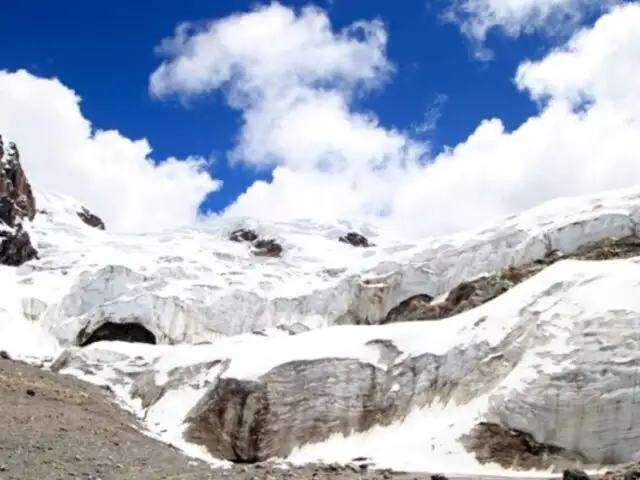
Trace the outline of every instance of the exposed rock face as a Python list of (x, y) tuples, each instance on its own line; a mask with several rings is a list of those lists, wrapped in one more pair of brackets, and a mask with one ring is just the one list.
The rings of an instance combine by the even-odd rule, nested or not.
[(78, 216), (83, 222), (89, 226), (100, 229), (101, 230), (105, 230), (105, 225), (103, 221), (96, 215), (91, 212), (87, 208), (83, 207), (81, 211), (77, 212)]
[(32, 245), (28, 234), (24, 229), (22, 223), (24, 219), (33, 220), (36, 213), (35, 199), (31, 187), (21, 166), (18, 149), (12, 141), (6, 144), (0, 135), (0, 265), (19, 266), (28, 261), (37, 258), (37, 252)]
[(244, 242), (252, 244), (253, 249), (252, 250), (254, 255), (265, 257), (280, 257), (283, 252), (283, 248), (279, 243), (272, 239), (265, 239), (260, 237), (255, 231), (248, 229), (239, 229), (232, 232), (229, 237), (230, 240), (236, 242)]
[[(25, 218), (31, 220), (35, 217), (36, 211), (35, 201), (31, 186), (21, 166), (19, 152), (15, 143), (11, 142), (5, 145), (4, 141), (0, 135), (0, 163), (2, 167), (0, 174), (1, 181), (0, 184), (0, 198), (3, 198), (4, 207), (2, 220), (10, 226), (13, 226), (19, 220)], [(8, 205), (5, 199), (9, 199), (12, 204)]]
[(240, 229), (232, 232), (229, 237), (230, 240), (236, 242), (246, 242), (251, 243), (258, 240), (259, 236), (255, 231), (247, 229)]
[(584, 465), (588, 460), (578, 453), (570, 452), (563, 448), (538, 442), (530, 434), (515, 430), (511, 430), (495, 423), (481, 422), (469, 434), (464, 436), (461, 440), (469, 451), (473, 452), (481, 463), (497, 463), (506, 469), (541, 470), (546, 470), (550, 468), (560, 471), (569, 466), (577, 463)]
[(283, 254), (283, 249), (281, 245), (272, 239), (259, 239), (253, 243), (254, 248), (253, 252), (256, 256), (279, 257)]
[(369, 242), (367, 238), (360, 234), (355, 232), (350, 232), (345, 235), (338, 238), (339, 241), (345, 243), (349, 244), (355, 247), (370, 247), (375, 246), (374, 244)]
[(536, 261), (523, 265), (502, 270), (490, 275), (486, 275), (473, 280), (461, 283), (451, 290), (443, 302), (433, 303), (431, 296), (423, 294), (416, 295), (405, 300), (389, 311), (382, 323), (389, 323), (401, 321), (434, 320), (446, 318), (475, 308), (490, 301), (560, 260), (570, 259), (587, 260), (603, 260), (629, 258), (640, 255), (640, 238), (635, 236), (630, 236), (619, 239), (607, 239), (584, 245), (571, 254), (564, 254), (555, 250)]
[(433, 299), (430, 295), (424, 294), (418, 294), (403, 301), (395, 307), (390, 310), (382, 323), (390, 323), (400, 321), (404, 321), (420, 319), (423, 312), (432, 308), (430, 304)]

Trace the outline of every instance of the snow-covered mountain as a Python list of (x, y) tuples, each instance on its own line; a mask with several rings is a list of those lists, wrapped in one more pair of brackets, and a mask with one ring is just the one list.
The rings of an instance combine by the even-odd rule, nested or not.
[(333, 225), (260, 223), (247, 219), (222, 219), (175, 231), (143, 235), (113, 234), (95, 215), (67, 196), (34, 190), (32, 210), (25, 207), (31, 191), (14, 147), (0, 148), (0, 260), (0, 348), (13, 357), (109, 386), (121, 403), (143, 417), (148, 433), (206, 460), (254, 462), (276, 457), (294, 461), (349, 461), (357, 457), (369, 458), (381, 467), (462, 472), (526, 468), (543, 469), (566, 461), (594, 465), (636, 461), (640, 434), (640, 402), (636, 400), (640, 352), (640, 187), (579, 198), (559, 199), (507, 218), (487, 230), (413, 241), (393, 237), (367, 225), (337, 222)]

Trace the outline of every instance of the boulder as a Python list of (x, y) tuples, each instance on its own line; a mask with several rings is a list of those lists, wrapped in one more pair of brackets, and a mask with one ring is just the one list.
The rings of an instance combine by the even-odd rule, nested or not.
[(261, 238), (254, 230), (248, 229), (239, 229), (232, 232), (229, 236), (229, 240), (240, 243), (242, 242), (252, 244), (252, 251), (255, 256), (268, 257), (280, 257), (283, 252), (283, 248), (278, 242), (273, 239), (269, 239)]
[(279, 243), (272, 239), (257, 239), (253, 244), (253, 251), (254, 255), (258, 256), (275, 257), (280, 257), (283, 252), (283, 248)]
[(105, 225), (103, 221), (96, 215), (83, 206), (82, 208), (77, 214), (80, 219), (87, 225), (101, 230), (105, 230)]
[(229, 236), (229, 240), (236, 242), (246, 242), (250, 243), (258, 240), (259, 236), (254, 230), (248, 229), (239, 229), (232, 232)]
[(350, 232), (345, 235), (338, 238), (339, 241), (351, 245), (355, 247), (371, 247), (375, 246), (374, 244), (369, 242), (367, 238), (360, 234), (355, 232)]
[(581, 470), (575, 469), (567, 469), (563, 471), (563, 475), (562, 480), (591, 480), (591, 477), (585, 472)]

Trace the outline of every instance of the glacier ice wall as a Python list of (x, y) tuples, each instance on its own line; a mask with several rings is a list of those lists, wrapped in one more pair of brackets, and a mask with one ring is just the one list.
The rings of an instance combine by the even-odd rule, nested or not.
[(261, 234), (275, 237), (286, 247), (283, 259), (255, 258), (245, 245), (229, 242), (227, 236), (239, 221), (220, 221), (196, 230), (186, 229), (154, 235), (115, 235), (86, 227), (76, 216), (77, 205), (65, 197), (38, 192), (43, 211), (30, 227), (43, 258), (20, 268), (17, 273), (24, 316), (48, 326), (64, 343), (73, 342), (79, 330), (94, 331), (105, 322), (140, 322), (163, 343), (211, 341), (219, 337), (296, 324), (314, 328), (338, 324), (377, 324), (398, 302), (421, 292), (437, 297), (464, 280), (506, 267), (531, 261), (554, 249), (570, 251), (581, 245), (608, 237), (623, 237), (637, 232), (640, 218), (640, 191), (635, 189), (573, 199), (561, 199), (509, 218), (486, 230), (412, 242), (376, 237), (377, 248), (356, 249), (335, 240), (346, 231), (343, 225), (323, 226), (309, 223), (265, 225)]
[[(477, 417), (530, 433), (539, 441), (579, 452), (595, 463), (632, 461), (638, 453), (640, 430), (638, 426), (637, 376), (640, 311), (640, 296), (634, 295), (640, 276), (640, 258), (599, 262), (561, 261), (487, 304), (440, 322), (414, 322), (375, 326), (336, 326), (291, 336), (271, 337), (241, 335), (198, 346), (147, 346), (133, 350), (122, 344), (102, 344), (68, 351), (62, 370), (98, 376), (108, 373), (111, 383), (125, 385), (129, 394), (139, 399), (150, 422), (159, 422), (171, 404), (174, 428), (179, 429), (187, 420), (187, 438), (205, 445), (214, 456), (235, 460), (284, 456), (302, 444), (323, 441), (336, 434), (348, 435), (379, 425), (390, 425), (407, 417), (416, 408), (429, 407), (434, 401), (464, 405), (486, 396), (486, 405)], [(189, 401), (176, 402), (176, 396), (188, 389)]]

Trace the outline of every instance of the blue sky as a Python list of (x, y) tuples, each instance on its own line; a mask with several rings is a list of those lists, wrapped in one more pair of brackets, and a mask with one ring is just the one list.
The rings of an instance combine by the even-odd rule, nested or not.
[[(236, 146), (243, 123), (242, 111), (229, 108), (224, 87), (198, 92), (184, 103), (180, 94), (159, 98), (150, 93), (150, 76), (161, 64), (173, 60), (157, 53), (161, 39), (173, 36), (175, 27), (182, 22), (213, 21), (248, 12), (267, 2), (184, 0), (180, 2), (156, 0), (152, 8), (140, 2), (110, 1), (96, 6), (90, 2), (71, 0), (52, 2), (34, 0), (10, 1), (3, 6), (0, 34), (0, 68), (12, 73), (23, 68), (37, 78), (56, 78), (79, 96), (82, 115), (91, 122), (93, 129), (115, 130), (128, 139), (146, 138), (153, 149), (152, 158), (199, 156), (215, 159), (208, 168), (211, 176), (224, 182), (223, 188), (206, 196), (200, 207), (200, 212), (217, 212), (230, 205), (257, 179), (269, 179), (273, 165), (256, 169), (256, 161), (231, 165), (226, 155)], [(562, 46), (579, 26), (590, 26), (608, 12), (585, 9), (578, 25), (549, 35), (545, 18), (534, 20), (524, 17), (514, 34), (496, 13), (492, 21), (496, 25), (486, 38), (471, 38), (460, 23), (442, 21), (442, 16), (451, 2), (367, 0), (336, 0), (315, 2), (329, 20), (332, 31), (337, 32), (355, 22), (380, 19), (387, 35), (385, 55), (394, 72), (377, 88), (363, 90), (347, 101), (351, 111), (373, 113), (379, 127), (405, 132), (415, 141), (429, 141), (429, 159), (421, 158), (419, 164), (427, 163), (448, 147), (463, 144), (485, 119), (499, 119), (507, 132), (514, 130), (541, 111), (529, 87), (520, 89), (514, 80), (520, 64), (528, 59), (542, 62), (554, 47)], [(437, 104), (437, 121), (432, 129), (421, 133), (415, 129)], [(490, 60), (478, 59), (474, 41), (481, 41), (493, 53)], [(281, 2), (298, 14), (308, 2)], [(515, 202), (514, 207), (529, 206), (526, 202)], [(575, 188), (578, 194), (591, 188)], [(526, 34), (527, 21), (533, 28)], [(532, 201), (544, 198), (532, 194)], [(463, 228), (466, 224), (443, 229)], [(282, 167), (293, 168), (289, 162)]]

